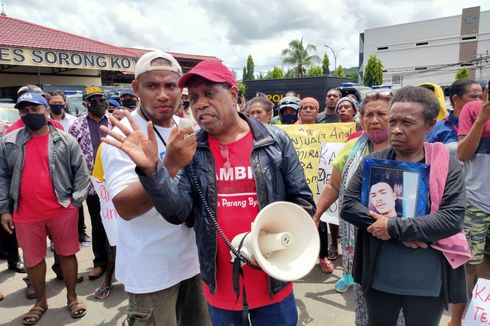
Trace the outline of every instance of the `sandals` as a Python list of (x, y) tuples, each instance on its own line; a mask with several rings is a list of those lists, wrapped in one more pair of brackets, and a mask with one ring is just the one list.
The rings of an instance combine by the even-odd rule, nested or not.
[(85, 316), (86, 312), (86, 308), (85, 304), (81, 301), (77, 299), (76, 299), (69, 303), (68, 302), (67, 308), (69, 312), (71, 317), (76, 319)]
[(48, 309), (41, 306), (34, 306), (34, 307), (30, 309), (28, 313), (24, 316), (22, 321), (23, 325), (32, 325), (36, 324), (47, 310)]
[(350, 289), (348, 288), (352, 287), (355, 283), (351, 274), (346, 274), (336, 282), (335, 287), (335, 291), (339, 293), (345, 293)]
[(334, 269), (334, 266), (332, 262), (327, 258), (321, 258), (319, 263), (320, 269), (322, 273), (329, 274), (333, 273)]
[(334, 261), (337, 259), (338, 259), (338, 250), (332, 247), (330, 247), (328, 251), (329, 253), (327, 257), (329, 260)]
[(94, 294), (94, 297), (99, 300), (103, 300), (109, 297), (110, 293), (111, 293), (112, 285), (108, 285), (110, 286), (102, 287), (98, 288)]

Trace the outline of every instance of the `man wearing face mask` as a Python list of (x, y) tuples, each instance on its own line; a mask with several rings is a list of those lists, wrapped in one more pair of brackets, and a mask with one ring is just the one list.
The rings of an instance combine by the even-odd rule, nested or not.
[(138, 99), (134, 92), (129, 89), (128, 89), (121, 91), (119, 101), (121, 105), (120, 109), (126, 109), (130, 111), (130, 112), (134, 110), (138, 105)]
[(57, 91), (50, 92), (49, 107), (50, 117), (54, 120), (60, 122), (63, 127), (65, 131), (68, 131), (70, 126), (76, 119), (76, 117), (66, 112), (67, 108), (66, 98), (63, 92), (57, 90)]
[(77, 233), (78, 209), (85, 198), (88, 186), (88, 173), (79, 144), (71, 135), (57, 129), (47, 118), (48, 101), (39, 94), (29, 92), (20, 96), (15, 106), (25, 126), (7, 135), (0, 140), (0, 210), (2, 228), (12, 235), (15, 226), (17, 240), (23, 251), (28, 275), (36, 294), (36, 302), (23, 319), (24, 325), (32, 325), (38, 322), (48, 308), (45, 283), (46, 271), (46, 238), (49, 234), (55, 243), (61, 269), (67, 290), (67, 305), (72, 318), (82, 318), (86, 312), (85, 304), (78, 299), (76, 294), (77, 264), (76, 253), (79, 249)]
[(293, 96), (286, 96), (278, 103), (279, 109), (279, 118), (275, 124), (294, 124), (298, 119), (298, 112), (300, 105), (301, 100), (297, 97)]
[[(86, 161), (90, 174), (92, 174), (94, 165), (95, 155), (100, 144), (100, 139), (106, 136), (105, 132), (101, 131), (100, 126), (112, 127), (107, 110), (108, 102), (102, 89), (98, 86), (91, 85), (84, 90), (82, 98), (88, 111), (86, 116), (78, 117), (70, 127), (68, 132), (75, 137), (80, 145)], [(94, 266), (89, 275), (89, 280), (94, 280), (100, 277), (106, 271), (108, 260), (108, 256), (107, 237), (101, 220), (99, 199), (92, 185), (90, 184), (86, 201), (90, 216), (92, 227), (92, 249), (94, 254), (94, 258), (93, 262)]]

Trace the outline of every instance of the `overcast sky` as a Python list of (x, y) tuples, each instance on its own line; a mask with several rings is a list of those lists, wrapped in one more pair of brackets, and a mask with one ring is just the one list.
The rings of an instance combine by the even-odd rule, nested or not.
[[(347, 67), (358, 66), (358, 55), (359, 33), (370, 28), (461, 14), (462, 7), (481, 6), (481, 10), (490, 10), (490, 0), (466, 0), (462, 1), (434, 0), (346, 0), (342, 1), (324, 0), (293, 1), (289, 0), (256, 0), (242, 1), (184, 0), (180, 1), (148, 0), (141, 1), (115, 0), (96, 1), (36, 0), (1, 0), (5, 5), (7, 16), (33, 22), (42, 25), (80, 35), (119, 46), (134, 47), (213, 56), (220, 57), (229, 68), (235, 69), (239, 76), (249, 54), (254, 58), (256, 72), (266, 72), (274, 65), (282, 66), (280, 53), (292, 39), (304, 38), (304, 42), (317, 46), (317, 54), (323, 57), (325, 43), (337, 51), (337, 64)], [(333, 64), (332, 53), (328, 49), (332, 68)]]

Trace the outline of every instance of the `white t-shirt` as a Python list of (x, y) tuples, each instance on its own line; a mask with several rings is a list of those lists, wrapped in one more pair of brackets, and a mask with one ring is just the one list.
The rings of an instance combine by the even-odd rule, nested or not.
[[(119, 218), (117, 223), (118, 233), (118, 239), (115, 270), (116, 278), (124, 284), (126, 292), (135, 293), (150, 293), (168, 288), (199, 273), (199, 265), (194, 230), (184, 224), (174, 225), (168, 222), (153, 208), (146, 213), (129, 221)], [(113, 146), (105, 145), (102, 149), (101, 155), (106, 183), (110, 193), (113, 198), (130, 184), (139, 180), (135, 172), (135, 165), (127, 155)], [(135, 110), (132, 114), (144, 134), (147, 132), (147, 121)], [(156, 127), (161, 136), (167, 143), (171, 128)], [(165, 146), (156, 135), (160, 159), (165, 154)], [(125, 118), (121, 122), (130, 128), (129, 121)], [(134, 205), (139, 205), (135, 201)]]
[(74, 116), (65, 112), (63, 119), (62, 119), (59, 121), (63, 127), (65, 132), (68, 132), (68, 130), (71, 125), (71, 124), (78, 118)]

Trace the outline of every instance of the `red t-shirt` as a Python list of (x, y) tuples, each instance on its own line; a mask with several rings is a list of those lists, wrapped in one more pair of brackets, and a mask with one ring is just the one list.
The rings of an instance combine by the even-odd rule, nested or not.
[(58, 201), (55, 193), (53, 184), (49, 169), (48, 154), (48, 147), (49, 133), (42, 136), (34, 136), (26, 143), (25, 147), (24, 166), (21, 175), (20, 187), (18, 205), (17, 211), (13, 213), (13, 219), (15, 223), (25, 223), (43, 220), (62, 215), (65, 209)]
[[(5, 134), (7, 134), (16, 130), (24, 127), (25, 125), (20, 117), (19, 119), (18, 119), (18, 120), (14, 122), (11, 126), (6, 129)], [(48, 117), (48, 121), (50, 121), (57, 129), (64, 130), (63, 126), (57, 121), (53, 119), (49, 118)]]
[[(224, 145), (209, 136), (209, 144), (215, 163), (217, 178), (218, 196), (217, 215), (218, 223), (230, 241), (237, 235), (251, 230), (251, 225), (259, 211), (255, 183), (253, 178), (250, 160), (253, 144), (253, 137), (251, 131), (242, 138), (234, 143)], [(236, 301), (236, 295), (233, 289), (233, 277), (230, 251), (220, 237), (217, 234), (218, 251), (216, 261), (217, 276), (215, 294), (211, 294), (207, 285), (203, 283), (203, 288), (207, 301), (213, 306), (228, 310), (242, 310), (242, 292)], [(253, 269), (247, 266), (242, 266), (244, 274), (247, 303), (251, 309), (268, 305), (279, 302), (288, 296), (292, 291), (292, 283), (275, 295), (269, 296), (268, 276), (262, 271)], [(240, 277), (240, 293), (243, 288), (242, 279)]]

